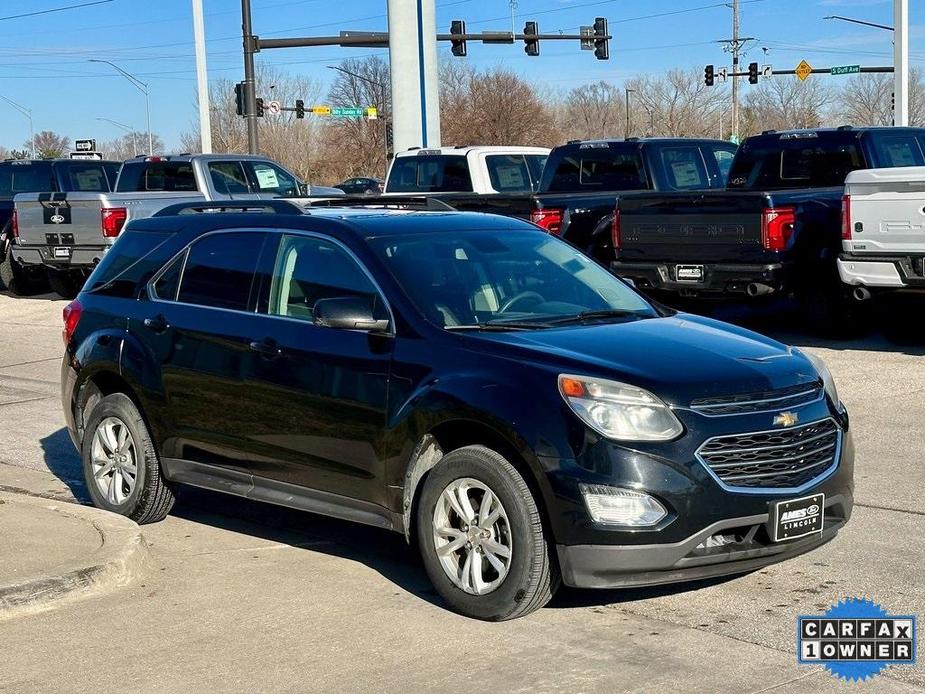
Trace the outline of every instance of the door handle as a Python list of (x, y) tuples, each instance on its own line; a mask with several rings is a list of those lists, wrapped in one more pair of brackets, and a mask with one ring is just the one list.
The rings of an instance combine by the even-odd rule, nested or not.
[(250, 350), (270, 359), (276, 358), (282, 356), (282, 350), (274, 340), (268, 339), (258, 341), (252, 341), (248, 344)]
[(166, 331), (170, 327), (163, 315), (158, 315), (152, 318), (145, 318), (143, 322), (144, 326), (156, 333), (160, 334)]

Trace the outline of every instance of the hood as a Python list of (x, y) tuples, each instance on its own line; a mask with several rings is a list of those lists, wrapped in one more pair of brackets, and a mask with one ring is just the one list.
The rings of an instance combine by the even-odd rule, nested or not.
[(474, 339), (502, 345), (501, 353), (508, 357), (547, 366), (560, 372), (609, 378), (645, 388), (672, 405), (685, 406), (695, 398), (763, 392), (818, 381), (818, 376), (808, 359), (790, 347), (754, 332), (715, 320), (689, 314), (679, 314), (671, 317), (530, 331), (472, 333)]

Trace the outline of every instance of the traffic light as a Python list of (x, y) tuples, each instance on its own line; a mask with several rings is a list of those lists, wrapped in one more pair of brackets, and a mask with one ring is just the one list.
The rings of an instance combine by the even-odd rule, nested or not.
[(256, 116), (260, 117), (264, 117), (264, 102), (263, 98), (256, 98)]
[(464, 36), (466, 32), (465, 22), (461, 20), (453, 20), (451, 24), (450, 32), (453, 37), (451, 40), (452, 45), (451, 50), (453, 55), (459, 57), (465, 57), (467, 53), (466, 39), (462, 38), (454, 38), (457, 36)]
[(529, 38), (538, 36), (538, 23), (534, 21), (526, 21), (524, 28), (525, 53), (529, 56), (538, 56), (540, 52), (539, 47), (539, 40), (536, 38)]
[(235, 84), (236, 114), (243, 117), (246, 113), (245, 85), (243, 81)]
[(758, 83), (759, 79), (759, 67), (757, 62), (751, 62), (748, 66), (748, 78), (749, 84), (753, 85)]
[(304, 100), (298, 99), (295, 103), (295, 111), (297, 119), (303, 119), (305, 116)]
[(593, 25), (594, 31), (594, 51), (595, 55), (598, 60), (605, 60), (609, 59), (609, 39), (608, 22), (606, 18), (601, 17), (597, 17)]
[(715, 80), (714, 65), (709, 64), (704, 67), (704, 84), (707, 86), (714, 86)]

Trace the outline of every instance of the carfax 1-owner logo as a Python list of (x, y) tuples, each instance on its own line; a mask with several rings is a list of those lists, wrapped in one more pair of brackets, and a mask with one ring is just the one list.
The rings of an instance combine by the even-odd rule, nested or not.
[(797, 651), (799, 663), (822, 665), (834, 675), (850, 681), (861, 681), (875, 676), (891, 665), (913, 665), (916, 660), (916, 616), (888, 614), (884, 608), (868, 599), (847, 598), (829, 608), (824, 614), (813, 616), (799, 616), (797, 620)]

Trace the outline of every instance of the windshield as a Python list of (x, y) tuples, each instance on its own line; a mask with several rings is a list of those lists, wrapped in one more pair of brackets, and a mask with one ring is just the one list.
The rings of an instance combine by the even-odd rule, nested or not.
[[(526, 228), (522, 231), (482, 230), (380, 237), (371, 242), (374, 249), (420, 312), (439, 327), (453, 328), (519, 324), (523, 327), (548, 327), (572, 320), (632, 319), (653, 317), (657, 314), (640, 296), (602, 267), (561, 240)], [(602, 311), (606, 315), (588, 315)]]

